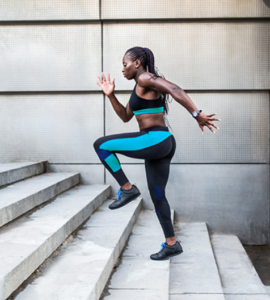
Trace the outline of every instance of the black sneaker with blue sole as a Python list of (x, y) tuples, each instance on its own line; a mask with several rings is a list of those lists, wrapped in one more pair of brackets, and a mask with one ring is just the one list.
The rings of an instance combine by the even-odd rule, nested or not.
[(166, 244), (167, 243), (162, 243), (161, 247), (162, 247), (160, 251), (157, 253), (151, 255), (150, 258), (153, 260), (166, 260), (170, 258), (171, 257), (181, 254), (183, 251), (183, 250), (179, 242), (177, 241), (175, 245), (171, 246)]
[(134, 185), (132, 185), (132, 190), (122, 190), (121, 188), (118, 190), (116, 200), (111, 204), (109, 206), (110, 209), (116, 209), (121, 207), (136, 199), (141, 194), (138, 188)]

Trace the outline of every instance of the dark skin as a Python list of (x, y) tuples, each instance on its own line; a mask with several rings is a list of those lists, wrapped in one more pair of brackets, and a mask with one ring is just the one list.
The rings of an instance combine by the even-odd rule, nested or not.
[[(123, 68), (122, 72), (125, 78), (129, 80), (133, 79), (138, 83), (135, 91), (138, 96), (146, 100), (157, 99), (159, 98), (161, 93), (166, 93), (171, 95), (173, 99), (186, 108), (190, 114), (198, 109), (186, 93), (177, 85), (162, 78), (152, 78), (153, 74), (146, 71), (139, 60), (132, 61), (127, 53), (123, 58)], [(98, 76), (100, 82), (96, 82), (102, 89), (104, 93), (109, 99), (117, 115), (125, 122), (129, 122), (134, 115), (129, 106), (128, 102), (125, 108), (117, 99), (114, 93), (115, 85), (115, 79), (110, 80), (110, 75), (108, 72), (107, 80), (103, 72), (101, 78)], [(136, 115), (136, 117), (140, 130), (154, 126), (166, 126), (163, 113), (156, 113), (152, 114), (148, 114)], [(213, 117), (216, 113), (210, 115), (202, 112), (195, 118), (203, 134), (206, 132), (204, 126), (208, 127), (215, 134), (214, 128), (219, 129), (212, 121), (221, 121), (221, 120)], [(166, 238), (166, 243), (169, 245), (174, 245), (176, 241), (175, 237)], [(131, 182), (128, 182), (124, 185), (120, 187), (123, 189), (128, 189), (132, 188)]]

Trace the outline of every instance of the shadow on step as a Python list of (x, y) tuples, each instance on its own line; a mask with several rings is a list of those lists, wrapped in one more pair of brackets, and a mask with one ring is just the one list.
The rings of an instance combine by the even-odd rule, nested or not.
[(243, 245), (257, 272), (264, 285), (269, 286), (270, 286), (270, 246), (266, 245), (255, 246), (247, 245)]

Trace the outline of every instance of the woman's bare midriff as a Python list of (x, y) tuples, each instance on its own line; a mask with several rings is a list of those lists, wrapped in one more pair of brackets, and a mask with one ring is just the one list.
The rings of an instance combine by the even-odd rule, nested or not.
[(149, 114), (137, 115), (136, 118), (139, 125), (140, 130), (155, 126), (166, 126), (165, 122), (164, 121), (163, 113), (156, 113), (154, 114)]

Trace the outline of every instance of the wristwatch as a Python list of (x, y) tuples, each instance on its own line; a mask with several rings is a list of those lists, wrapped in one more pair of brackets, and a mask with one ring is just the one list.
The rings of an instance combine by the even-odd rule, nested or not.
[(203, 111), (201, 110), (196, 110), (198, 111), (194, 111), (192, 114), (192, 115), (195, 119), (199, 114), (199, 113)]

